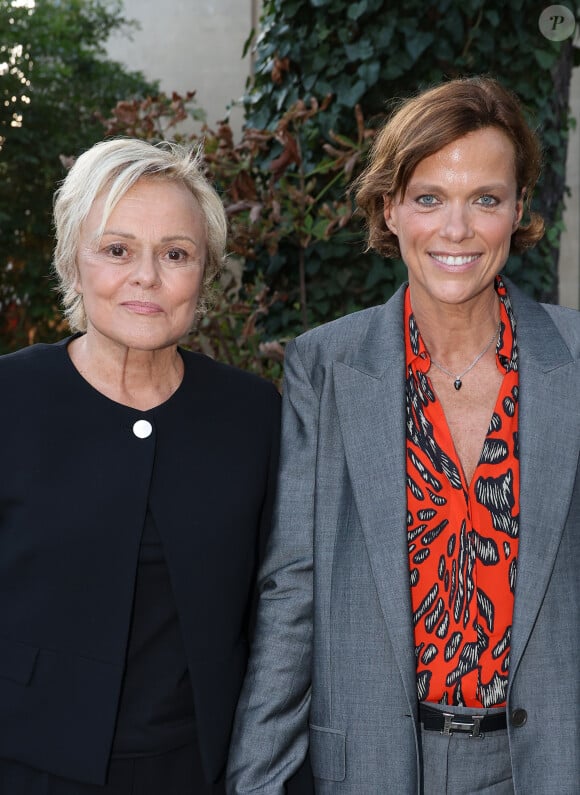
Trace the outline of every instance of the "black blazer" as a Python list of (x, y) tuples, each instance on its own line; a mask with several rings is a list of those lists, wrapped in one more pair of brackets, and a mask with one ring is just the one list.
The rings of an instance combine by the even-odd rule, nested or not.
[[(0, 756), (86, 783), (104, 784), (111, 745), (125, 658), (139, 545), (148, 499), (162, 539), (175, 595), (192, 683), (201, 756), (207, 777), (215, 780), (225, 765), (233, 714), (247, 661), (248, 619), (258, 556), (269, 526), (278, 456), (279, 396), (271, 383), (184, 350), (185, 375), (181, 387), (165, 404), (144, 413), (113, 402), (92, 388), (77, 372), (66, 353), (66, 340), (54, 345), (38, 345), (0, 358), (0, 745)], [(153, 434), (142, 440), (133, 433), (133, 424), (144, 417), (153, 425)]]

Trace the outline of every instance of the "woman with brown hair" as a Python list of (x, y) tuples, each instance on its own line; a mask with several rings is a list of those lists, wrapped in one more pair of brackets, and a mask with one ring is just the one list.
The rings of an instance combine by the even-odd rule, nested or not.
[(580, 413), (580, 317), (576, 311), (534, 303), (501, 274), (509, 254), (535, 244), (543, 233), (543, 221), (528, 208), (540, 168), (540, 146), (515, 96), (489, 77), (451, 80), (400, 104), (377, 136), (368, 167), (359, 181), (357, 199), (367, 221), (369, 246), (387, 256), (402, 256), (409, 281), (384, 305), (353, 314), (301, 336), (287, 348), (279, 492), (268, 556), (263, 566), (256, 638), (237, 714), (229, 766), (229, 792), (283, 794), (284, 783), (309, 746), (316, 793), (438, 795), (575, 793), (580, 779), (579, 723), (575, 708), (580, 699), (580, 579)]

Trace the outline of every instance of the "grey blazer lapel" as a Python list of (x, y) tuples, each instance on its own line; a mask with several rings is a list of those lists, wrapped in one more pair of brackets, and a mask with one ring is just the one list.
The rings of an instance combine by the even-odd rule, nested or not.
[(403, 292), (399, 291), (383, 308), (369, 329), (364, 343), (348, 361), (335, 361), (333, 367), (335, 391), (339, 420), (353, 493), (367, 546), (376, 588), (389, 635), (398, 658), (400, 671), (412, 710), (416, 711), (416, 687), (414, 645), (411, 614), (408, 557), (406, 533), (405, 448), (405, 367), (403, 325)]
[(510, 678), (512, 682), (548, 584), (567, 515), (577, 469), (580, 438), (580, 413), (577, 408), (580, 391), (580, 374), (568, 349), (548, 313), (510, 285), (510, 291), (517, 322), (518, 351), (520, 362), (520, 405), (519, 428), (520, 468), (520, 536), (511, 647)]

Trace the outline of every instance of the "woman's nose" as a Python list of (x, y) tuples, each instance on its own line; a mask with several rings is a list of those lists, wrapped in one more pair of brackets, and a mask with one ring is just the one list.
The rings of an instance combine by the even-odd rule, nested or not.
[(153, 252), (142, 252), (136, 259), (130, 278), (130, 282), (146, 287), (152, 287), (157, 286), (161, 283), (160, 270), (160, 266)]
[(454, 204), (452, 203), (447, 206), (443, 222), (442, 235), (451, 241), (458, 242), (462, 240), (473, 236), (473, 232), (469, 210), (464, 204)]

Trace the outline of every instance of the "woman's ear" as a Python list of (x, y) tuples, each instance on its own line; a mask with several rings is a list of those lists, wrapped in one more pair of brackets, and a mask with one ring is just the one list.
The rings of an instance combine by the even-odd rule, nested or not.
[(391, 197), (386, 194), (383, 194), (383, 216), (387, 227), (393, 234), (397, 235), (397, 230), (396, 209), (392, 201)]
[(80, 278), (80, 274), (78, 269), (77, 267), (76, 272), (76, 273), (73, 284), (75, 292), (79, 295), (82, 295), (82, 286)]
[(512, 227), (512, 232), (515, 232), (519, 226), (523, 216), (524, 205), (526, 193), (526, 188), (524, 187), (521, 191), (519, 198), (517, 199), (514, 214), (514, 221)]

